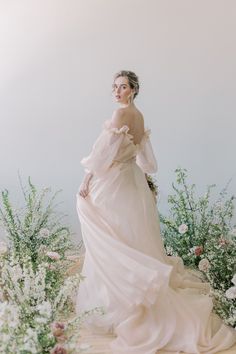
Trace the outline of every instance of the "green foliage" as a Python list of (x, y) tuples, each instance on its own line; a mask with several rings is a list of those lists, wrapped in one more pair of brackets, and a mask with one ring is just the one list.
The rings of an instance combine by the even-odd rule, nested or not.
[(1, 191), (0, 219), (7, 237), (7, 243), (0, 241), (0, 352), (15, 353), (48, 353), (57, 342), (50, 326), (53, 321), (62, 316), (68, 316), (74, 311), (73, 298), (83, 277), (78, 273), (70, 276), (66, 273), (73, 263), (68, 254), (73, 251), (74, 255), (79, 254), (81, 243), (77, 246), (72, 243), (69, 229), (61, 224), (61, 219), (65, 216), (58, 213), (54, 204), (55, 199), (59, 191), (50, 196), (50, 188), (45, 188), (39, 192), (28, 177), (28, 188), (24, 188), (21, 182), (25, 204), (23, 208), (16, 210), (10, 199), (8, 190)]
[[(211, 200), (211, 194), (212, 190), (216, 185), (214, 184), (207, 187), (207, 191), (203, 196), (197, 197), (195, 191), (195, 183), (189, 186), (186, 181), (187, 177), (186, 169), (179, 168), (175, 170), (176, 176), (176, 184), (172, 183), (174, 194), (168, 196), (168, 201), (170, 208), (170, 215), (167, 217), (161, 214), (160, 217), (162, 234), (167, 254), (179, 256), (183, 259), (185, 265), (196, 269), (200, 268), (212, 287), (215, 294), (215, 311), (229, 324), (236, 327), (236, 315), (232, 321), (232, 311), (236, 311), (236, 299), (231, 299), (227, 298), (225, 293), (232, 285), (232, 279), (236, 271), (236, 225), (232, 226), (232, 220), (234, 208), (234, 196), (227, 198), (227, 192), (228, 184), (220, 193), (218, 199), (213, 202)], [(200, 261), (209, 262), (207, 269), (201, 269)]]
[(61, 220), (65, 215), (58, 217), (59, 213), (55, 211), (54, 201), (60, 191), (55, 192), (51, 199), (49, 195), (51, 191), (49, 188), (45, 188), (38, 192), (36, 188), (32, 183), (30, 177), (28, 179), (28, 189), (24, 188), (21, 182), (21, 188), (24, 196), (25, 206), (21, 209), (17, 210), (13, 207), (9, 197), (9, 191), (5, 190), (1, 192), (2, 202), (0, 205), (0, 218), (6, 231), (11, 248), (19, 259), (19, 262), (22, 254), (29, 256), (35, 268), (46, 257), (45, 250), (58, 252), (62, 258), (64, 257), (66, 252), (74, 247), (70, 240), (70, 233), (69, 228), (61, 225)]

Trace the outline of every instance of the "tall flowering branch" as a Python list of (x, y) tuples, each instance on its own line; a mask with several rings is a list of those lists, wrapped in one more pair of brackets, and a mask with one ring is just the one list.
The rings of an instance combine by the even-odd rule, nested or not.
[(189, 186), (186, 181), (187, 176), (186, 169), (179, 168), (175, 170), (177, 185), (171, 184), (175, 194), (168, 196), (168, 202), (170, 206), (170, 215), (167, 217), (161, 214), (160, 215), (162, 234), (167, 254), (171, 256), (180, 256), (187, 266), (200, 270), (212, 287), (212, 291), (215, 296), (215, 310), (224, 320), (228, 324), (236, 328), (236, 287), (232, 287), (232, 280), (236, 271), (236, 225), (232, 225), (235, 196), (226, 199), (228, 183), (222, 190), (217, 200), (213, 202), (211, 200), (211, 190), (216, 186), (215, 184), (208, 186), (205, 195), (198, 197), (195, 194), (195, 183)]
[[(0, 220), (5, 229), (7, 237), (7, 242), (0, 242), (0, 353), (7, 353), (63, 353), (67, 354), (74, 352), (66, 341), (67, 333), (59, 338), (59, 331), (52, 328), (51, 323), (57, 323), (61, 331), (66, 327), (59, 324), (58, 319), (62, 316), (71, 316), (74, 310), (74, 298), (80, 282), (83, 278), (79, 272), (73, 275), (69, 275), (69, 271), (74, 262), (68, 254), (73, 252), (74, 257), (76, 252), (80, 251), (81, 245), (75, 245), (71, 242), (69, 229), (60, 223), (62, 218), (55, 210), (54, 200), (58, 193), (57, 191), (51, 198), (46, 199), (50, 191), (49, 187), (39, 191), (28, 178), (28, 190), (21, 184), (25, 202), (25, 206), (20, 209), (13, 207), (9, 197), (9, 193), (6, 189), (1, 194), (2, 198), (0, 202)], [(64, 339), (64, 344), (58, 343)], [(79, 317), (76, 321), (80, 321)]]

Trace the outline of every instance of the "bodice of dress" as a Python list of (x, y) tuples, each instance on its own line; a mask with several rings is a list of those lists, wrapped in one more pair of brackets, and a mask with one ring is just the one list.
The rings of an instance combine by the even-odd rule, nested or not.
[(82, 159), (81, 162), (87, 172), (91, 172), (97, 175), (102, 175), (117, 162), (123, 163), (129, 161), (136, 160), (137, 165), (146, 173), (153, 173), (157, 171), (157, 163), (155, 158), (150, 140), (150, 129), (146, 129), (140, 143), (138, 144), (134, 144), (133, 137), (129, 132), (129, 128), (126, 124), (119, 128), (111, 127), (111, 120), (106, 120), (103, 124), (102, 131), (93, 145), (91, 153)]

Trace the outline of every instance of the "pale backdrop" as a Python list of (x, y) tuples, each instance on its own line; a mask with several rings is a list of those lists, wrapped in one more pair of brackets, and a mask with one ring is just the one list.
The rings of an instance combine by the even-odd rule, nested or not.
[(141, 88), (135, 104), (143, 113), (148, 127), (152, 129), (152, 142), (158, 161), (159, 171), (157, 176), (160, 191), (159, 208), (161, 212), (167, 213), (167, 196), (170, 192), (175, 168), (181, 166), (188, 169), (190, 180), (198, 186), (199, 192), (203, 192), (208, 184), (216, 183), (219, 191), (232, 176), (228, 194), (236, 193), (235, 139), (236, 59), (236, 2), (232, 0), (37, 0), (0, 0), (0, 7), (0, 160), (1, 164), (0, 187), (9, 189), (12, 197), (21, 201), (17, 172), (19, 171), (25, 183), (29, 175), (38, 187), (51, 186), (53, 190), (63, 189), (58, 201), (64, 201), (61, 208), (68, 216), (66, 220), (78, 240), (81, 234), (75, 206), (75, 195), (84, 173), (79, 160), (89, 152), (100, 130), (103, 121), (111, 117), (112, 112), (117, 106), (110, 94), (113, 74), (121, 69), (133, 70), (139, 75)]

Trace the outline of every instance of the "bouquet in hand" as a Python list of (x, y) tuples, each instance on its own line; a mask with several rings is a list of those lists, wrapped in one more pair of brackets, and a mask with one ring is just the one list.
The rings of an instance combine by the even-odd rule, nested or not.
[(145, 174), (148, 185), (150, 189), (153, 194), (153, 196), (155, 200), (155, 202), (157, 202), (158, 188), (157, 183), (156, 185), (156, 181), (151, 175)]

